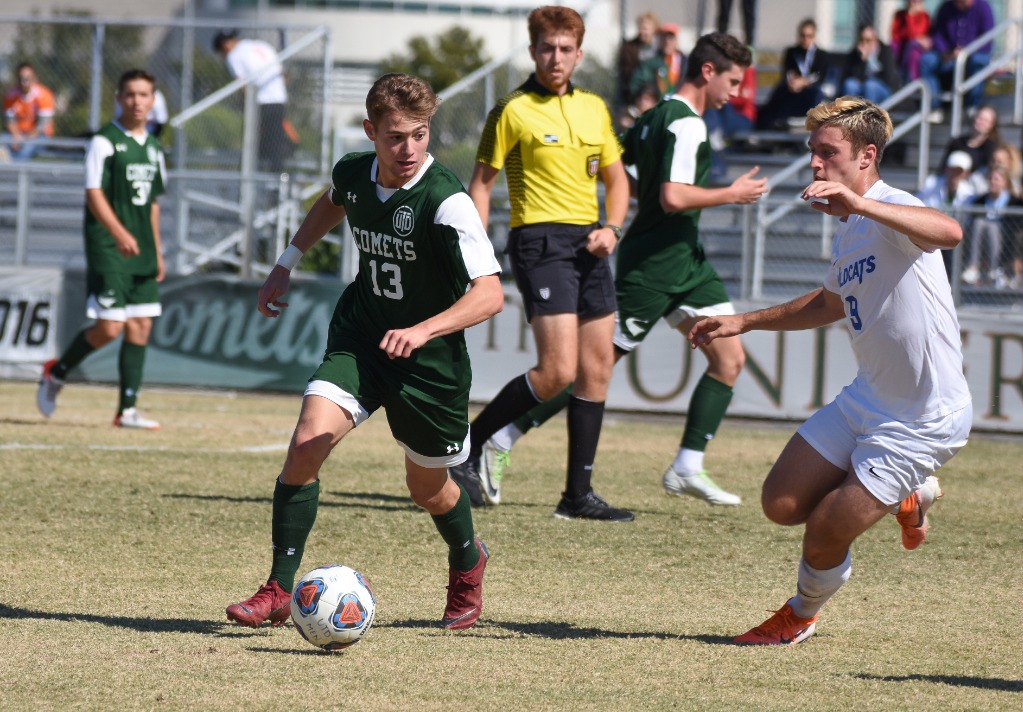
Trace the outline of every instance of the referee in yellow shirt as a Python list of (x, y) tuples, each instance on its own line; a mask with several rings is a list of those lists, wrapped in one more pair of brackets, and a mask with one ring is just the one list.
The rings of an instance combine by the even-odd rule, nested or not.
[[(574, 382), (568, 413), (569, 451), (566, 488), (553, 515), (566, 519), (633, 521), (633, 513), (612, 506), (592, 491), (591, 477), (613, 363), (615, 291), (608, 258), (617, 243), (628, 208), (629, 184), (621, 160), (622, 148), (614, 133), (610, 111), (601, 96), (574, 86), (569, 79), (581, 58), (585, 23), (576, 11), (559, 5), (533, 9), (528, 18), (530, 50), (536, 70), (522, 86), (501, 99), (490, 113), (480, 141), (469, 191), (485, 226), (488, 222), (491, 194), (500, 170), (505, 168), (511, 205), (511, 230), (507, 250), (539, 352), (537, 366), (510, 381), (470, 425), (470, 459), (451, 470), (452, 477), (466, 488), (475, 505), (483, 504), (479, 475), (481, 449), (491, 435), (539, 403), (554, 396)], [(597, 178), (604, 180), (606, 225), (599, 224)]]

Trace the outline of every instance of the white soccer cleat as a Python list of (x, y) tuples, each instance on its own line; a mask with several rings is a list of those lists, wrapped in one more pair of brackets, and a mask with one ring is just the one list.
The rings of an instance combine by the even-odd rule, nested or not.
[(52, 368), (58, 363), (56, 358), (45, 363), (43, 367), (43, 373), (37, 391), (37, 406), (41, 414), (49, 419), (55, 411), (56, 407), (56, 398), (65, 383), (51, 374)]
[(501, 498), (501, 487), (502, 479), (510, 464), (510, 450), (504, 450), (497, 447), (494, 443), (493, 439), (489, 439), (484, 445), (482, 449), (480, 472), (480, 480), (483, 494), (492, 505), (499, 505)]
[(160, 429), (160, 424), (156, 421), (144, 417), (134, 407), (126, 409), (116, 416), (113, 422), (113, 426), (125, 428), (148, 430), (156, 430)]
[(705, 470), (693, 475), (680, 475), (670, 465), (663, 477), (663, 484), (665, 491), (668, 495), (679, 496), (687, 495), (701, 499), (712, 505), (727, 506), (737, 506), (741, 504), (741, 498), (720, 488), (707, 474)]

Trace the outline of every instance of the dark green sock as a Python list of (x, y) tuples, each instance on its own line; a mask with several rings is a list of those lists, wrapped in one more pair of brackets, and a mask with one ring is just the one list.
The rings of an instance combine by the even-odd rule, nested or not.
[(290, 593), (303, 557), (305, 543), (315, 521), (317, 510), (320, 485), (319, 481), (303, 486), (285, 485), (277, 479), (273, 500), (272, 533), (273, 560), (269, 580), (276, 580), (284, 590)]
[(87, 341), (85, 334), (85, 330), (79, 332), (51, 370), (51, 374), (58, 379), (64, 380), (68, 372), (76, 366), (96, 349)]
[(118, 412), (122, 412), (126, 409), (134, 407), (136, 403), (138, 391), (141, 385), (147, 346), (123, 341), (120, 348), (118, 364), (119, 382), (120, 391)]
[(450, 569), (456, 571), (469, 571), (475, 567), (479, 560), (479, 551), (474, 543), (475, 539), (470, 500), (468, 495), (459, 484), (460, 496), (456, 504), (449, 512), (439, 515), (431, 515), (437, 529), (443, 539), (449, 547), (448, 560)]
[(706, 450), (707, 445), (713, 438), (724, 417), (733, 395), (733, 388), (705, 374), (695, 388), (690, 401), (685, 427), (681, 443), (681, 447), (702, 452)]
[(514, 421), (515, 426), (523, 435), (531, 429), (542, 425), (568, 405), (571, 395), (573, 386), (570, 384), (567, 388), (550, 399), (535, 406), (522, 416)]

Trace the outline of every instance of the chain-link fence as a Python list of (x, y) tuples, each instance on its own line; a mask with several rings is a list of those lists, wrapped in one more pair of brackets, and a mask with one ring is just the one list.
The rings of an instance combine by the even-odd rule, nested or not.
[[(235, 80), (212, 47), (212, 38), (224, 27), (212, 20), (169, 20), (159, 26), (123, 20), (72, 16), (57, 18), (0, 18), (0, 37), (10, 38), (8, 53), (0, 55), (0, 66), (9, 78), (23, 61), (32, 64), (40, 80), (55, 95), (54, 138), (46, 140), (32, 164), (0, 164), (4, 178), (0, 198), (9, 193), (15, 202), (14, 254), (23, 256), (28, 235), (41, 225), (49, 225), (48, 242), (80, 246), (81, 210), (55, 226), (45, 220), (52, 207), (36, 186), (45, 181), (45, 163), (80, 162), (89, 135), (115, 116), (116, 81), (127, 69), (144, 68), (154, 75), (172, 118), (161, 134), (171, 178), (163, 205), (163, 232), (170, 268), (183, 273), (224, 266), (248, 275), (264, 267), (293, 228), (304, 197), (322, 183), (330, 165), (328, 93), (331, 67), (330, 34), (323, 28), (242, 24), (238, 29), (241, 38), (264, 40), (277, 51), (286, 82), (288, 98), (282, 124), (288, 143), (285, 162), (272, 166), (259, 162), (259, 116), (255, 91), (245, 91), (254, 78)], [(68, 169), (61, 167), (55, 187), (74, 194), (71, 204), (80, 204), (81, 185), (67, 186)], [(4, 227), (4, 207), (0, 204), (0, 234)]]

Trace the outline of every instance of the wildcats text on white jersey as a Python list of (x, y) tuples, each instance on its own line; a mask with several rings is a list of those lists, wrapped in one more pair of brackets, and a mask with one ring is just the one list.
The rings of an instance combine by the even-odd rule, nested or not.
[(843, 286), (850, 281), (855, 280), (862, 284), (864, 276), (875, 271), (876, 267), (876, 259), (873, 254), (865, 258), (862, 258), (839, 268), (837, 276), (839, 286)]

